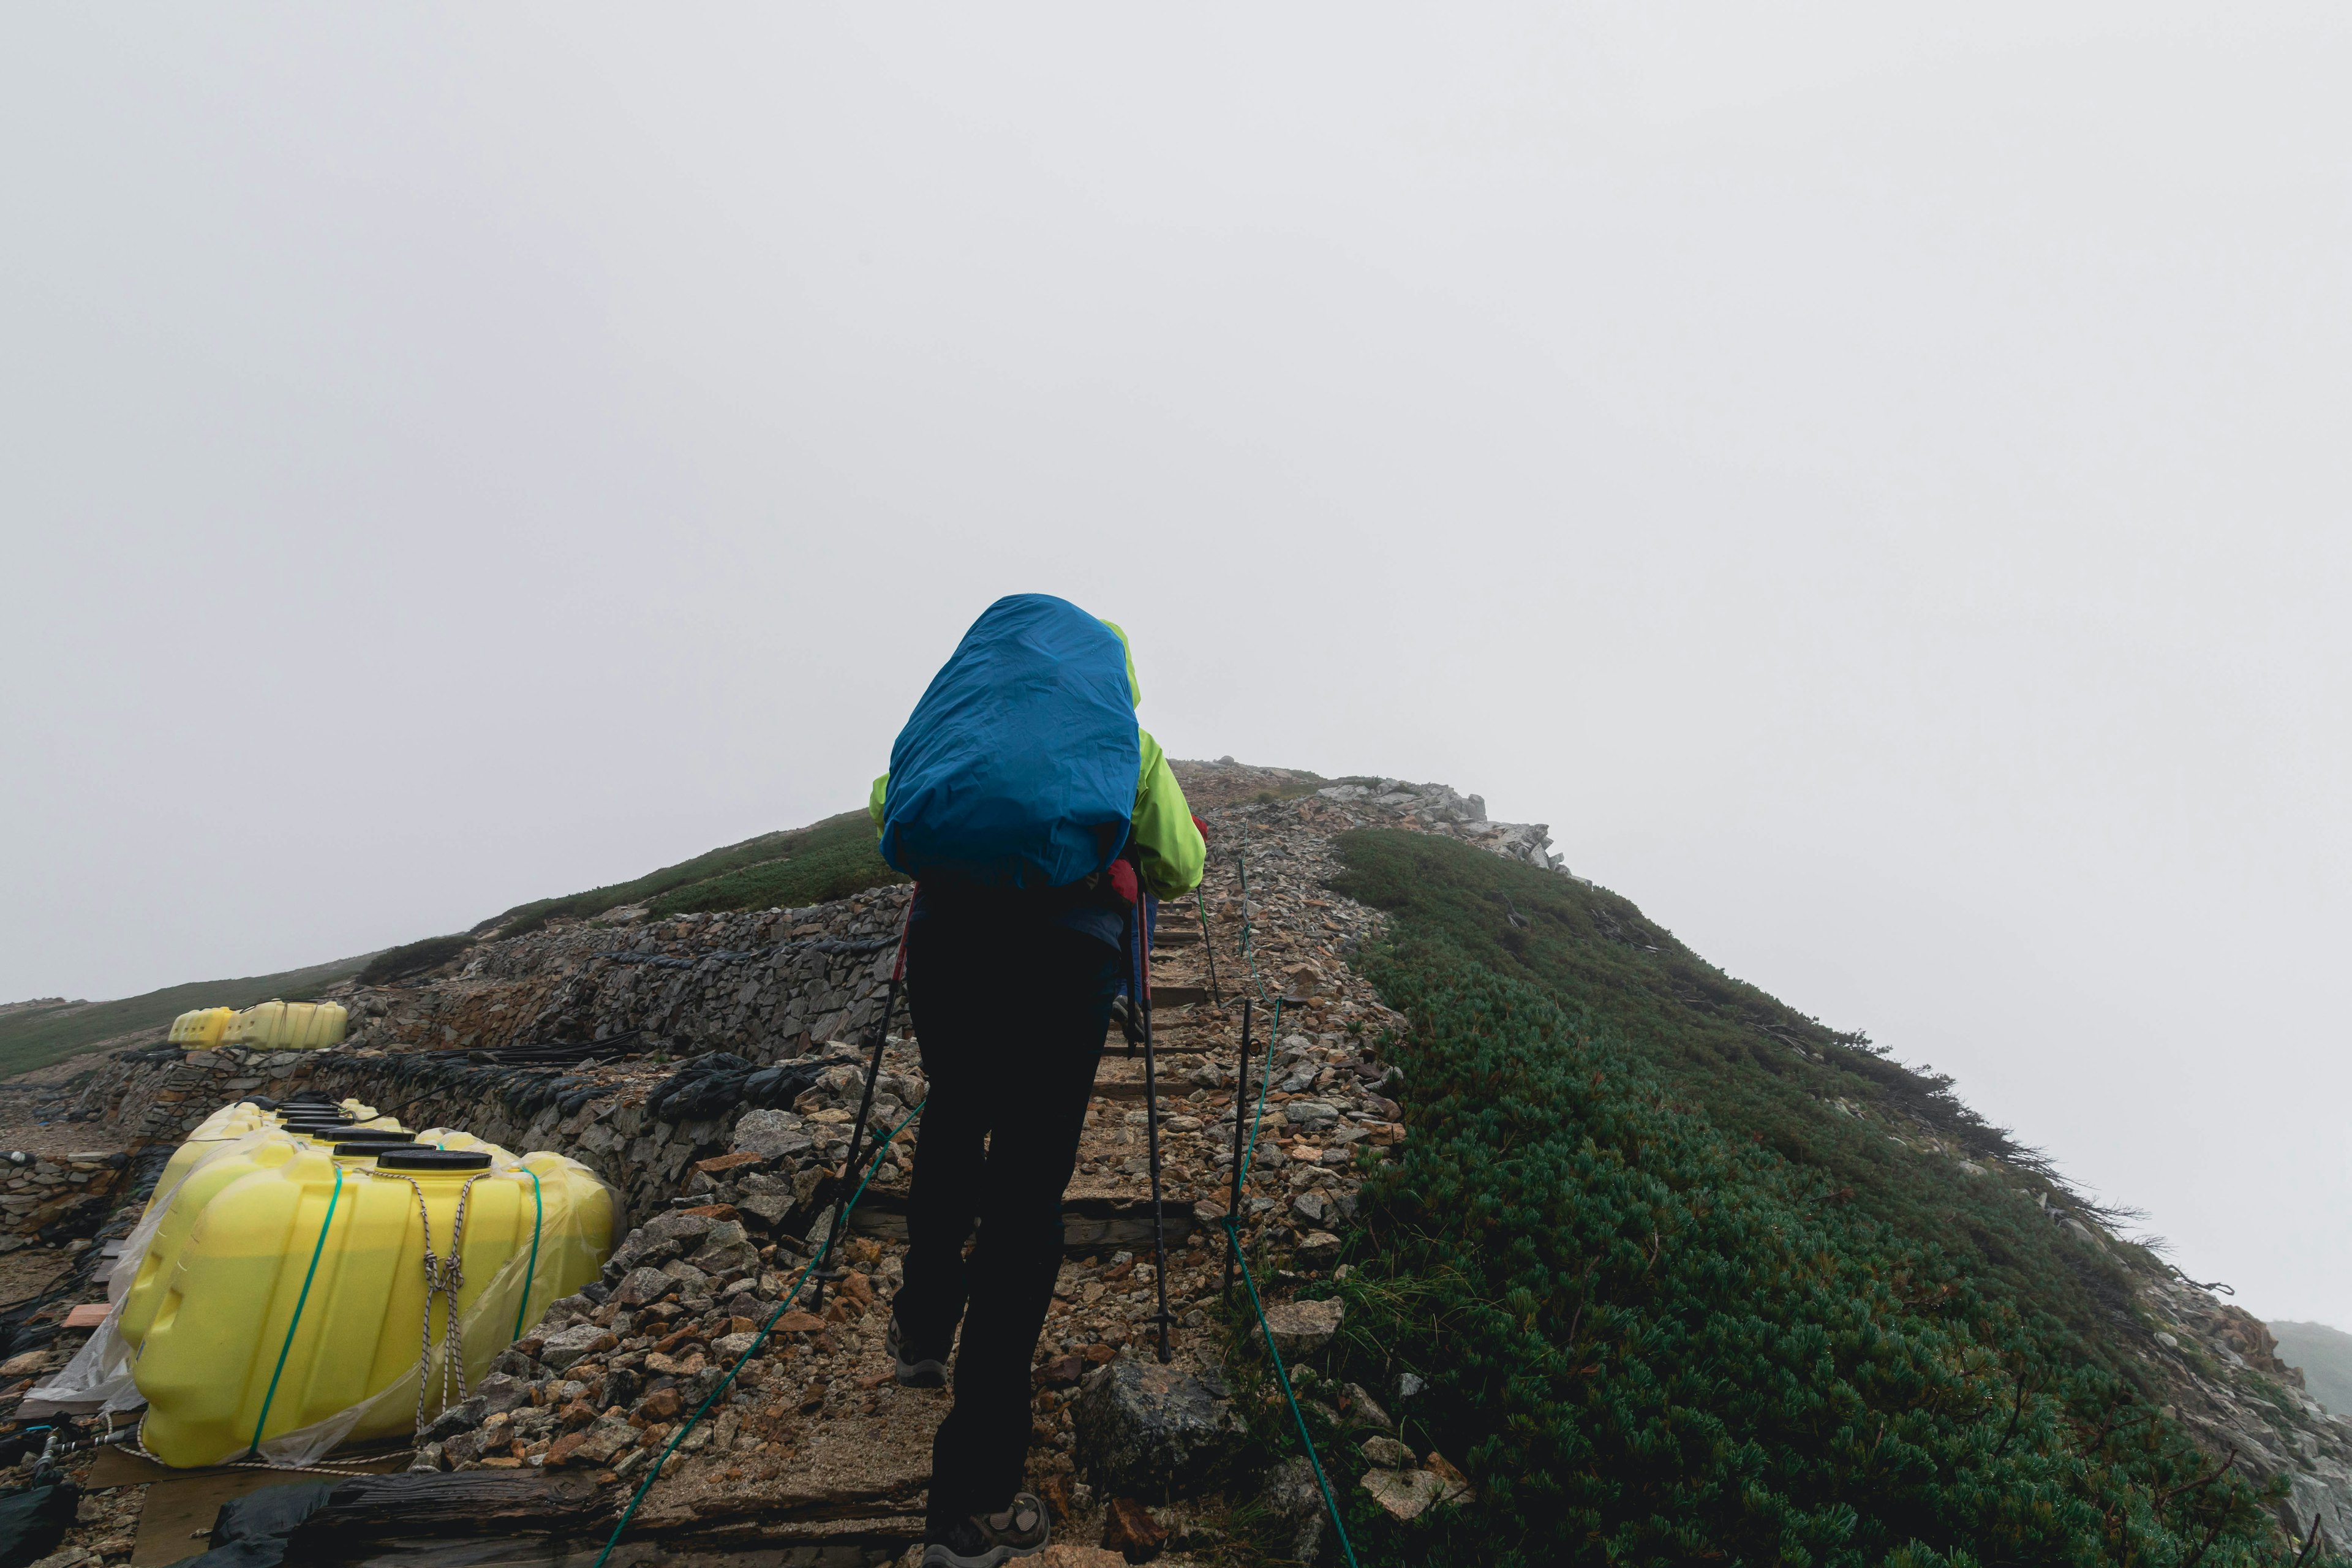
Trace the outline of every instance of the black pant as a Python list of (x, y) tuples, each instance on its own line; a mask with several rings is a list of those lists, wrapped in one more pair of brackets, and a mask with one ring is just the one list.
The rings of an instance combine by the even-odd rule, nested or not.
[[(943, 1356), (961, 1318), (951, 1410), (935, 1437), (928, 1519), (933, 1528), (1005, 1507), (1021, 1486), (1030, 1434), (1031, 1363), (1058, 1270), (1062, 1247), (1061, 1198), (1072, 1173), (1119, 971), (1120, 954), (1093, 936), (1001, 910), (941, 913), (916, 921), (910, 931), (907, 987), (929, 1090), (915, 1152), (905, 1280), (895, 1307), (908, 1353)], [(963, 1247), (977, 1218), (980, 1242), (968, 1266)]]

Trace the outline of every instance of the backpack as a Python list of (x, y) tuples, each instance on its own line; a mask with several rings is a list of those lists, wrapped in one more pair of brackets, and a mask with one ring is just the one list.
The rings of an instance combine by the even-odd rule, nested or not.
[(998, 600), (978, 617), (927, 689), (893, 745), (879, 849), (888, 864), (908, 876), (1012, 889), (1069, 888), (1109, 868), (1129, 838), (1141, 760), (1125, 644), (1108, 626), (1062, 598), (1018, 594)]

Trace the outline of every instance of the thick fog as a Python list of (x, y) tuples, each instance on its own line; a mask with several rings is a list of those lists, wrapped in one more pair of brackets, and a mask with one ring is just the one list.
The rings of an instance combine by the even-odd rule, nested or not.
[(0, 997), (122, 994), (363, 952), (857, 805), (920, 688), (976, 612), (1005, 591), (1063, 593), (1133, 634), (1150, 726), (1172, 753), (1445, 781), (1553, 829), (1561, 851), (1738, 975), (1958, 1079), (1962, 1093), (2265, 1315), (2352, 1322), (2352, 1065), (2346, 1062), (2347, 500), (2352, 500), (2352, 27), (2335, 8), (1981, 6), (1902, 20), (1880, 5), (1039, 8), (14, 5), (0, 22)]

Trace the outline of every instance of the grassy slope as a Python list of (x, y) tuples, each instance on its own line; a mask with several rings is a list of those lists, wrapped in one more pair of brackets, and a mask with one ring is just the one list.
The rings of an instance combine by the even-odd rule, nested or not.
[[(764, 835), (613, 886), (521, 905), (475, 929), (509, 936), (538, 929), (553, 916), (587, 917), (626, 904), (646, 903), (656, 915), (808, 905), (846, 896), (862, 889), (904, 880), (879, 858), (867, 816), (861, 808), (799, 829)], [(359, 976), (373, 958), (383, 960), (373, 979), (393, 979), (457, 956), (467, 943), (458, 936), (430, 939), (398, 949), (271, 975), (189, 983), (117, 1001), (0, 1014), (0, 1078), (49, 1065), (127, 1033), (165, 1026), (179, 1013), (198, 1006), (246, 1006), (275, 997), (303, 998), (334, 983)]]
[(364, 955), (277, 974), (185, 984), (124, 999), (0, 1016), (0, 1078), (27, 1071), (67, 1058), (107, 1040), (136, 1031), (166, 1026), (179, 1013), (200, 1006), (227, 1005), (239, 1008), (274, 998), (303, 999), (337, 982), (352, 977), (367, 961)]
[[(1328, 1370), (1381, 1388), (1409, 1370), (1424, 1380), (1405, 1436), (1462, 1461), (1485, 1495), (1481, 1507), (1398, 1527), (1349, 1484), (1365, 1465), (1336, 1429), (1324, 1433), (1366, 1564), (1726, 1562), (1932, 1565), (2124, 1563), (2174, 1568), (2284, 1561), (2257, 1489), (2224, 1474), (2133, 1386), (2117, 1350), (2131, 1329), (2114, 1263), (2066, 1237), (2012, 1187), (2046, 1185), (2046, 1175), (1948, 1091), (1703, 963), (1617, 896), (1436, 837), (1375, 831), (1347, 836), (1342, 889), (1396, 914), (1394, 943), (1363, 955), (1367, 972), (1414, 1023), (1411, 1037), (1391, 1042), (1413, 1136), (1365, 1188), (1351, 1280), (1309, 1288), (1349, 1299), (1349, 1321)], [(1890, 1139), (1908, 1120), (1852, 1115), (1840, 1103), (1923, 1116), (1950, 1146), (2013, 1162), (1977, 1178), (1954, 1155)]]
[[(2126, 1277), (2116, 1265), (2071, 1242), (2019, 1189), (2058, 1192), (2038, 1160), (1951, 1097), (1948, 1079), (1923, 1077), (1706, 963), (1620, 895), (1433, 837), (1401, 832), (1348, 835), (1345, 891), (1452, 941), (1495, 971), (1531, 981), (1559, 1001), (1592, 1011), (1716, 1125), (1820, 1173), (1863, 1211), (1913, 1237), (1932, 1237), (1975, 1269), (2100, 1343), (2116, 1331), (2126, 1295)], [(1893, 1142), (1884, 1122), (1841, 1110), (1838, 1100), (1919, 1117), (1957, 1151), (2010, 1163), (1986, 1177), (1965, 1176), (1956, 1158)]]
[(476, 928), (478, 934), (496, 928), (500, 936), (520, 935), (559, 917), (585, 918), (629, 904), (646, 904), (655, 915), (800, 906), (833, 900), (867, 888), (904, 880), (880, 858), (867, 815), (863, 809), (834, 816), (801, 829), (768, 834), (662, 868), (630, 881), (518, 906)]

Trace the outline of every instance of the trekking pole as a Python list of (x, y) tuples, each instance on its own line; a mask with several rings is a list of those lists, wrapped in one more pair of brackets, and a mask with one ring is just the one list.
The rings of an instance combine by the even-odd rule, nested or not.
[[(844, 1172), (844, 1180), (857, 1170), (865, 1132), (876, 1092), (890, 1022), (902, 984), (906, 960), (906, 939), (914, 900), (909, 894), (907, 917), (903, 918), (898, 946), (886, 993), (885, 1009), (875, 1028), (871, 1055)], [(814, 1256), (826, 1258), (846, 1222), (845, 1206), (835, 1202), (824, 1247)], [(837, 1265), (832, 1268), (814, 1271), (812, 1276), (815, 1287), (812, 1310), (822, 1310), (824, 1282), (845, 1277), (845, 1271)]]
[(1213, 1005), (1221, 1015), (1223, 1007), (1222, 994), (1218, 980), (1214, 957), (1214, 946), (1201, 886), (1196, 884), (1196, 902), (1213, 997)]
[(1228, 1216), (1234, 1224), (1227, 1226), (1227, 1248), (1223, 1289), (1228, 1299), (1234, 1280), (1234, 1271), (1239, 1251), (1237, 1226), (1242, 1200), (1244, 1133), (1241, 1108), (1247, 1101), (1252, 1047), (1251, 1037), (1253, 999), (1244, 995), (1238, 1076), (1233, 1101), (1234, 1126), (1234, 1156)]
[[(1149, 995), (1148, 952), (1139, 969), (1130, 969), (1141, 1006), (1148, 1140), (1148, 1160), (1150, 1181), (1158, 1310), (1151, 1320), (1157, 1326), (1157, 1359), (1164, 1365), (1172, 1360), (1169, 1329), (1173, 1320), (1167, 1308), (1167, 1277), (1151, 1007)], [(1129, 933), (1140, 923), (1138, 912), (1129, 912)], [(1132, 955), (1136, 949), (1131, 935), (1128, 945)]]

